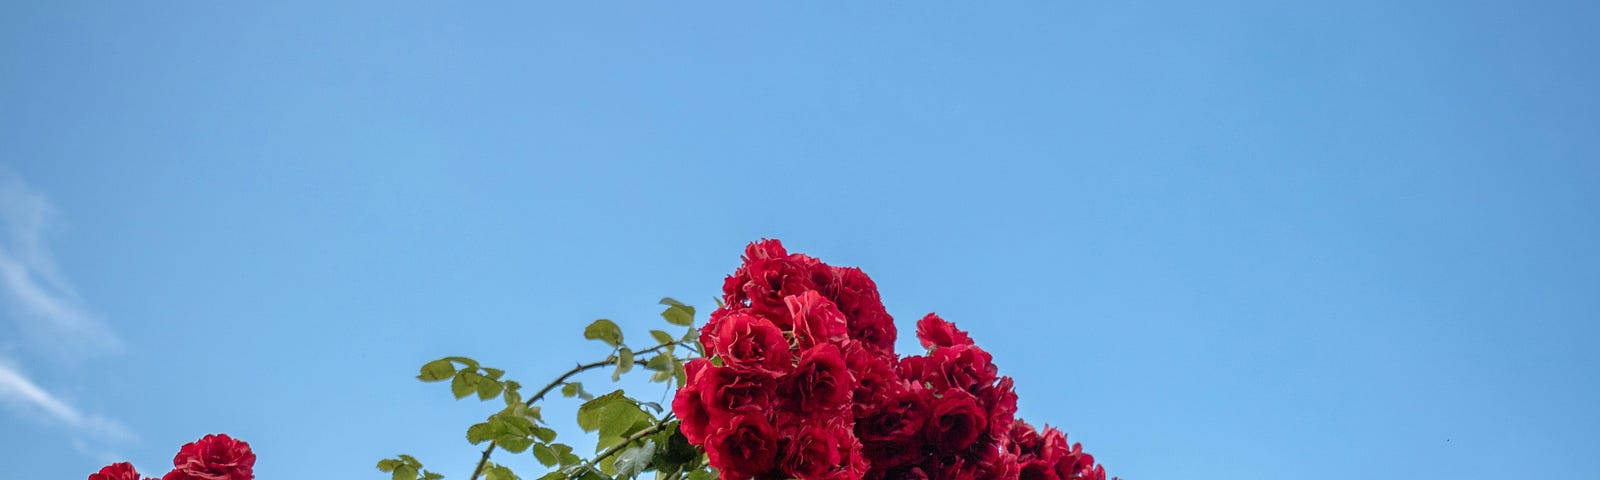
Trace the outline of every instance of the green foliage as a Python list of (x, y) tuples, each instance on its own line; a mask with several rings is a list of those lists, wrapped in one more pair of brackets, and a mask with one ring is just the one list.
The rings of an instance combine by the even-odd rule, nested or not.
[(661, 299), (659, 303), (668, 306), (661, 314), (670, 324), (681, 326), (690, 326), (693, 324), (694, 308), (668, 297)]
[(620, 328), (617, 324), (607, 319), (600, 319), (595, 321), (585, 328), (584, 335), (586, 339), (595, 340), (599, 340), (613, 347), (618, 347), (622, 345), (623, 339), (623, 335)]
[(423, 469), (422, 463), (410, 455), (400, 454), (397, 458), (380, 460), (377, 464), (377, 468), (383, 472), (391, 474), (391, 480), (436, 480), (443, 479), (442, 475)]
[[(472, 445), (486, 445), (478, 470), (469, 480), (521, 480), (509, 467), (487, 461), (495, 449), (512, 454), (530, 453), (540, 465), (552, 469), (539, 480), (632, 480), (654, 470), (658, 480), (716, 480), (705, 465), (705, 456), (680, 435), (669, 411), (657, 403), (639, 401), (618, 390), (597, 397), (587, 392), (581, 382), (568, 379), (589, 370), (610, 366), (613, 382), (641, 366), (653, 382), (680, 385), (685, 381), (683, 364), (702, 353), (698, 330), (693, 325), (695, 308), (665, 297), (659, 303), (667, 307), (660, 315), (668, 324), (684, 328), (680, 335), (661, 329), (648, 330), (653, 344), (639, 350), (629, 346), (618, 323), (606, 319), (596, 320), (583, 329), (584, 338), (603, 342), (612, 349), (603, 361), (581, 364), (525, 399), (520, 382), (507, 379), (505, 370), (485, 367), (472, 358), (452, 356), (423, 363), (416, 378), (424, 382), (449, 382), (452, 395), (459, 400), (476, 395), (481, 402), (500, 397), (506, 406), (466, 429), (465, 439)], [(587, 460), (574, 453), (574, 447), (558, 442), (558, 434), (545, 423), (536, 404), (558, 388), (562, 397), (582, 399), (576, 419), (583, 431), (596, 433), (595, 457)], [(441, 480), (442, 476), (422, 469), (421, 463), (406, 455), (378, 462), (377, 468), (395, 480)]]

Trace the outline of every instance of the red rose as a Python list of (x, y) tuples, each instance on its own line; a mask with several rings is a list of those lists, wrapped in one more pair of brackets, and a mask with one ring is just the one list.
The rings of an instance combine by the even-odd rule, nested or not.
[(921, 454), (924, 427), (931, 413), (932, 394), (919, 384), (911, 383), (900, 388), (871, 414), (857, 421), (856, 431), (863, 443), (866, 456), (872, 459), (874, 467), (890, 467), (914, 460)]
[(788, 342), (779, 328), (768, 320), (742, 312), (733, 312), (719, 319), (712, 345), (708, 345), (723, 361), (726, 366), (743, 370), (756, 370), (778, 375), (786, 372), (793, 367), (794, 358)]
[(777, 431), (762, 414), (740, 415), (729, 418), (727, 422), (716, 426), (706, 438), (705, 448), (710, 464), (720, 470), (722, 480), (745, 480), (773, 468), (777, 447)]
[(952, 388), (942, 392), (940, 397), (934, 400), (931, 419), (926, 427), (927, 439), (941, 451), (950, 452), (966, 449), (975, 443), (987, 430), (987, 413), (979, 406), (977, 398), (963, 390)]
[(838, 347), (830, 344), (817, 346), (804, 351), (795, 370), (783, 378), (779, 387), (779, 394), (795, 411), (809, 413), (836, 411), (846, 406), (856, 386), (855, 380), (848, 368)]
[(788, 442), (781, 466), (790, 477), (802, 480), (860, 480), (866, 469), (866, 464), (860, 454), (860, 444), (849, 429), (837, 423), (825, 425), (808, 425), (800, 428)]
[(939, 347), (949, 347), (957, 345), (972, 345), (973, 342), (966, 332), (958, 329), (952, 324), (944, 320), (934, 313), (930, 313), (917, 322), (917, 335), (921, 344), (930, 350)]
[(1017, 410), (1017, 396), (1013, 388), (1014, 381), (1009, 377), (1002, 377), (993, 387), (983, 389), (979, 395), (980, 399), (989, 412), (990, 437), (1001, 438), (1006, 437), (1010, 430), (1009, 426), (1014, 423)]
[(698, 391), (703, 405), (711, 412), (714, 419), (719, 415), (746, 413), (759, 413), (770, 409), (776, 380), (769, 374), (758, 371), (741, 372), (727, 367), (709, 367), (702, 370), (699, 380), (695, 386)]
[(851, 340), (844, 343), (842, 347), (847, 366), (857, 381), (857, 386), (852, 396), (852, 411), (857, 418), (865, 416), (885, 402), (892, 390), (902, 383), (894, 368), (892, 355), (886, 355), (872, 347), (858, 341)]
[(253, 480), (253, 467), (256, 457), (246, 442), (236, 440), (225, 434), (207, 435), (199, 440), (184, 445), (174, 459), (174, 470), (164, 476), (162, 480)]
[(939, 380), (933, 382), (936, 386), (958, 388), (972, 392), (977, 392), (993, 383), (997, 378), (997, 369), (992, 362), (992, 356), (975, 345), (956, 345), (956, 346), (936, 348), (929, 356), (939, 369)]
[(1020, 457), (1029, 458), (1037, 457), (1043, 447), (1043, 438), (1033, 427), (1021, 419), (1017, 419), (1012, 424), (1008, 434), (1008, 449), (1011, 453)]
[(825, 293), (846, 317), (849, 325), (849, 336), (881, 351), (892, 353), (897, 332), (893, 319), (887, 312), (881, 301), (876, 284), (860, 268), (846, 267), (831, 267), (832, 278), (824, 287)]
[(87, 480), (139, 480), (141, 478), (132, 465), (126, 462), (122, 462), (104, 466), (98, 473), (90, 474)]
[(685, 364), (686, 382), (677, 392), (672, 403), (673, 412), (680, 420), (679, 429), (691, 443), (702, 444), (711, 420), (710, 412), (701, 400), (701, 390), (697, 387), (701, 382), (700, 378), (706, 369), (713, 368), (708, 360), (701, 358), (696, 358)]
[(790, 296), (785, 298), (789, 314), (793, 322), (794, 333), (801, 348), (808, 348), (817, 345), (829, 343), (837, 344), (848, 338), (847, 324), (844, 316), (833, 303), (815, 291), (807, 291), (798, 295)]
[(791, 324), (784, 298), (817, 288), (817, 279), (826, 279), (829, 274), (828, 267), (815, 259), (801, 254), (787, 254), (778, 240), (764, 240), (747, 246), (743, 265), (725, 282), (724, 289), (725, 304), (734, 307), (748, 307), (753, 314), (767, 318), (783, 329), (789, 329)]

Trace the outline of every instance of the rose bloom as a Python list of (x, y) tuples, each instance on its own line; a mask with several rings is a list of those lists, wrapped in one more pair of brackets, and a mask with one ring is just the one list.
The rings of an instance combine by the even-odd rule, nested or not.
[(855, 379), (847, 367), (839, 348), (834, 345), (821, 345), (802, 352), (798, 367), (781, 380), (778, 393), (782, 399), (790, 404), (791, 410), (808, 413), (837, 411), (847, 406), (851, 395), (856, 386)]
[(184, 445), (174, 459), (174, 470), (164, 476), (162, 480), (253, 480), (253, 467), (256, 457), (246, 442), (236, 440), (225, 434), (207, 435), (199, 440)]
[(686, 382), (684, 386), (679, 389), (672, 403), (673, 412), (680, 420), (680, 431), (690, 442), (698, 445), (704, 442), (706, 432), (711, 421), (710, 412), (701, 399), (701, 390), (697, 387), (701, 382), (700, 378), (706, 369), (713, 368), (709, 360), (702, 358), (696, 358), (685, 364)]
[(764, 240), (747, 246), (743, 264), (724, 284), (724, 304), (731, 306), (747, 306), (753, 314), (767, 318), (783, 329), (791, 329), (792, 323), (788, 316), (788, 309), (784, 301), (785, 297), (817, 289), (817, 280), (826, 280), (830, 274), (828, 267), (815, 259), (801, 254), (788, 254), (778, 240)]
[(800, 428), (787, 443), (784, 456), (780, 464), (783, 469), (790, 477), (802, 480), (855, 480), (861, 478), (867, 466), (860, 453), (860, 444), (848, 428), (838, 423), (833, 423), (826, 425), (807, 425)]
[(837, 344), (848, 338), (847, 324), (844, 315), (837, 309), (836, 305), (815, 291), (807, 291), (798, 295), (790, 296), (785, 299), (798, 343), (800, 348), (808, 348), (822, 344)]
[(955, 345), (957, 346), (935, 348), (928, 356), (939, 368), (939, 378), (932, 382), (936, 385), (962, 389), (975, 394), (991, 384), (997, 379), (997, 368), (992, 362), (992, 356), (975, 345)]
[(90, 474), (87, 480), (140, 480), (140, 476), (129, 462), (121, 462), (105, 466), (98, 473)]
[(775, 379), (769, 374), (758, 371), (740, 372), (731, 368), (714, 366), (702, 369), (695, 387), (698, 391), (702, 404), (711, 412), (713, 420), (720, 414), (758, 413), (770, 410), (772, 402), (772, 394), (775, 387)]
[(794, 358), (788, 342), (779, 328), (768, 320), (742, 312), (733, 312), (719, 319), (712, 342), (706, 345), (714, 350), (728, 367), (744, 370), (755, 370), (780, 375), (793, 368)]
[(924, 426), (931, 413), (932, 394), (918, 383), (909, 383), (897, 389), (893, 395), (870, 415), (857, 421), (856, 432), (863, 442), (865, 455), (872, 459), (874, 467), (890, 467), (915, 460), (921, 453)]
[(962, 450), (972, 446), (987, 430), (987, 413), (978, 404), (978, 399), (966, 391), (954, 388), (941, 391), (941, 396), (933, 401), (932, 417), (925, 428), (928, 441), (936, 446), (940, 451), (950, 452)]
[(860, 268), (846, 267), (831, 267), (831, 280), (823, 285), (824, 294), (833, 301), (847, 319), (850, 338), (863, 342), (880, 351), (892, 353), (897, 332), (893, 319), (886, 311), (881, 301), (876, 284)]
[(860, 341), (848, 340), (841, 347), (848, 367), (857, 381), (857, 386), (852, 396), (852, 411), (857, 418), (864, 417), (886, 402), (892, 390), (902, 383), (894, 368), (892, 355), (887, 355)]
[(960, 330), (934, 313), (930, 313), (917, 322), (917, 335), (920, 342), (924, 347), (931, 350), (940, 347), (949, 347), (957, 345), (970, 345), (974, 343), (965, 331)]
[(777, 453), (777, 431), (762, 414), (747, 414), (730, 417), (726, 422), (715, 426), (707, 436), (704, 447), (710, 464), (720, 470), (722, 480), (745, 480), (771, 469)]

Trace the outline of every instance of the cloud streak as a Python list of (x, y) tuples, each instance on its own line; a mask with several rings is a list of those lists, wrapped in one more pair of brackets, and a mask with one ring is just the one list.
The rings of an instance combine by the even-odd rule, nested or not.
[(131, 439), (132, 435), (128, 429), (116, 421), (96, 416), (86, 415), (76, 408), (42, 388), (28, 378), (23, 372), (0, 361), (0, 396), (15, 407), (27, 411), (44, 413), (47, 417), (80, 431), (91, 433), (109, 440), (124, 440)]
[(0, 173), (0, 291), (14, 311), (13, 318), (18, 328), (40, 346), (60, 348), (70, 345), (74, 351), (82, 351), (86, 343), (102, 350), (121, 348), (121, 341), (100, 318), (89, 312), (72, 286), (60, 272), (46, 241), (46, 236), (55, 227), (57, 211), (48, 200), (12, 175)]

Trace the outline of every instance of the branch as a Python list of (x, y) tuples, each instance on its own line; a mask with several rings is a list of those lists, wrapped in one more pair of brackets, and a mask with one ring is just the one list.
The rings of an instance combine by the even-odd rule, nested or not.
[[(614, 364), (617, 358), (614, 354), (600, 361), (584, 364), (580, 364), (557, 378), (542, 388), (525, 402), (525, 406), (532, 406), (547, 394), (573, 376), (586, 371)], [(492, 440), (487, 448), (483, 451), (480, 459), (471, 475), (469, 480), (477, 480), (485, 468), (497, 444)], [(683, 345), (687, 346), (687, 342), (674, 342), (674, 343), (658, 345), (635, 353), (635, 364), (642, 366), (647, 364), (647, 360), (639, 359), (642, 355), (662, 350), (669, 346)]]

